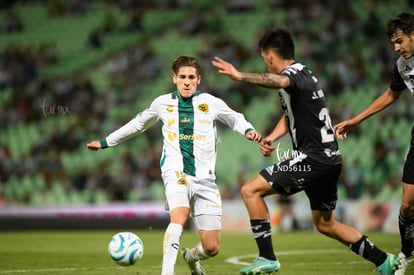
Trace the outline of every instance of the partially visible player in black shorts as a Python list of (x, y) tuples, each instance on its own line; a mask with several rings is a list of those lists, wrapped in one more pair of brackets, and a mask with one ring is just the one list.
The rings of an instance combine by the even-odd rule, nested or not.
[[(366, 108), (357, 115), (339, 123), (334, 128), (339, 139), (343, 139), (347, 137), (347, 133), (363, 121), (373, 115), (383, 110), (393, 103), (396, 102), (404, 90), (407, 90), (414, 94), (414, 14), (402, 13), (396, 17), (389, 20), (386, 27), (389, 40), (393, 44), (394, 50), (400, 54), (395, 63), (391, 78), (391, 82), (388, 88)], [(402, 186), (403, 193), (401, 205), (398, 218), (401, 242), (401, 250), (398, 255), (401, 260), (400, 269), (394, 274), (399, 275), (405, 274), (408, 265), (414, 258), (414, 157), (414, 127), (411, 131), (411, 136), (410, 147), (403, 167)]]
[(274, 194), (283, 194), (288, 195), (303, 191), (307, 194), (310, 202), (313, 221), (318, 231), (327, 236), (335, 239), (347, 246), (356, 253), (376, 265), (379, 274), (393, 274), (399, 267), (399, 258), (381, 250), (376, 246), (365, 236), (354, 227), (340, 222), (335, 219), (335, 208), (337, 200), (337, 182), (341, 171), (342, 161), (341, 153), (334, 133), (328, 108), (325, 101), (325, 94), (316, 76), (304, 65), (296, 61), (294, 55), (294, 42), (289, 32), (281, 29), (268, 31), (263, 35), (258, 44), (261, 55), (269, 73), (247, 73), (238, 71), (233, 65), (217, 57), (212, 62), (219, 72), (233, 79), (270, 88), (277, 89), (281, 105), (284, 113), (270, 134), (264, 138), (260, 144), (260, 150), (264, 156), (269, 157), (276, 150), (273, 143), (283, 136), (289, 134), (292, 141), (292, 158), (266, 168), (243, 185), (241, 189), (242, 196), (250, 217), (251, 228), (259, 250), (259, 255), (252, 264), (241, 269), (241, 274), (260, 274), (276, 272), (280, 270), (280, 264), (272, 248), (270, 216), (264, 197)]
[[(411, 138), (409, 150), (407, 154), (406, 159), (404, 163), (402, 179), (403, 182), (410, 185), (414, 185), (414, 127), (412, 127), (411, 132)], [(412, 223), (413, 230), (410, 230), (414, 233), (414, 224), (413, 225)], [(413, 253), (414, 251), (414, 247), (413, 245), (411, 252)], [(414, 199), (414, 192), (413, 195), (413, 201)], [(410, 210), (414, 212), (414, 209)], [(411, 214), (414, 216), (414, 213)], [(410, 255), (412, 254), (408, 254), (406, 255)], [(414, 89), (413, 92), (414, 94)]]

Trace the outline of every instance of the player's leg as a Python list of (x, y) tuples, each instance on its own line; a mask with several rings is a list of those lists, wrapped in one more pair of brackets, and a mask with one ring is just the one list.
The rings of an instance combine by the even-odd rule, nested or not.
[(258, 174), (243, 185), (241, 189), (241, 194), (249, 215), (251, 229), (259, 251), (259, 257), (250, 265), (241, 269), (241, 274), (261, 274), (258, 272), (277, 272), (280, 268), (280, 264), (275, 254), (273, 249), (271, 233), (270, 214), (267, 206), (264, 197), (268, 195), (275, 194), (276, 192), (269, 183), (262, 175)]
[[(400, 269), (396, 274), (400, 275), (404, 274), (407, 267), (413, 258), (414, 250), (414, 246), (413, 242), (414, 236), (414, 146), (410, 146), (403, 168), (402, 185), (403, 190), (402, 199), (401, 205), (399, 213), (399, 227), (401, 243), (401, 250), (399, 256), (401, 259), (401, 265)], [(412, 131), (410, 144), (414, 144), (414, 127)]]
[(198, 251), (200, 256), (200, 260), (203, 260), (212, 257), (216, 256), (220, 250), (221, 228), (221, 217), (216, 216), (202, 215), (196, 219), (198, 224), (200, 240), (201, 240)]
[(365, 236), (355, 228), (349, 225), (343, 223), (336, 220), (335, 215), (335, 210), (337, 199), (337, 182), (341, 169), (341, 165), (324, 165), (320, 166), (315, 164), (312, 168), (313, 181), (305, 191), (310, 201), (313, 221), (318, 231), (327, 236), (335, 239), (347, 246), (357, 254), (374, 263), (377, 267), (379, 274), (394, 274), (394, 271), (398, 269), (399, 261), (398, 257), (384, 252), (377, 247)]
[(163, 254), (162, 271), (162, 275), (174, 275), (174, 269), (179, 249), (181, 236), (182, 236), (184, 225), (186, 224), (189, 214), (189, 208), (185, 207), (178, 207), (171, 210), (170, 217), (170, 222), (165, 232), (163, 242)]
[(413, 243), (414, 235), (414, 185), (412, 184), (403, 183), (403, 192), (401, 205), (399, 215), (399, 229), (401, 241), (401, 250), (398, 256), (400, 257), (401, 261), (401, 267), (397, 275), (405, 274), (405, 271), (410, 263), (414, 257), (414, 247)]
[(163, 250), (162, 275), (173, 275), (180, 244), (180, 240), (182, 235), (184, 226), (188, 220), (190, 212), (190, 207), (188, 191), (188, 185), (178, 184), (176, 177), (175, 176), (163, 178), (166, 183), (166, 187), (165, 192), (167, 200), (167, 205), (170, 212), (170, 222), (165, 232), (163, 242)]
[(349, 225), (340, 222), (335, 219), (334, 210), (328, 211), (312, 210), (312, 215), (314, 223), (319, 232), (327, 236), (337, 240), (347, 246), (358, 255), (375, 264), (380, 274), (393, 274), (398, 269), (399, 259), (395, 256), (385, 252), (380, 249), (365, 236), (355, 228)]
[(258, 174), (244, 184), (241, 189), (241, 194), (249, 215), (251, 229), (257, 244), (259, 251), (259, 256), (271, 260), (277, 260), (273, 250), (271, 235), (270, 214), (266, 203), (264, 197), (271, 194), (275, 194), (275, 191), (266, 179), (262, 175)]
[(328, 210), (324, 211), (316, 210), (312, 210), (312, 215), (313, 221), (318, 231), (323, 234), (329, 237), (336, 239), (345, 245), (349, 246), (351, 244), (355, 243), (360, 240), (364, 236), (356, 228), (340, 222), (336, 220), (334, 215), (336, 211), (332, 210), (330, 211)]
[(414, 236), (414, 185), (412, 184), (403, 183), (403, 192), (401, 206), (399, 216), (399, 224), (401, 237), (402, 247), (401, 252), (407, 255), (411, 255), (414, 250), (413, 242)]
[(370, 241), (367, 236), (365, 236), (355, 228), (349, 225), (340, 222), (335, 219), (334, 210), (328, 211), (312, 210), (312, 215), (314, 223), (319, 232), (327, 236), (335, 239), (349, 247), (352, 251), (375, 264), (380, 274), (394, 274), (394, 271), (398, 269), (399, 259), (395, 256), (387, 253), (383, 251)]
[(191, 202), (192, 215), (195, 227), (199, 231), (200, 242), (194, 248), (184, 248), (180, 251), (192, 274), (199, 275), (204, 275), (205, 271), (200, 261), (213, 257), (219, 253), (220, 245), (221, 231), (222, 227), (221, 220), (222, 211), (220, 193), (213, 179), (193, 179), (197, 183), (193, 186), (194, 198)]
[(206, 274), (204, 268), (201, 264), (200, 260), (205, 260), (218, 254), (220, 249), (221, 227), (221, 216), (209, 215), (201, 215), (194, 217), (195, 226), (198, 230), (200, 238), (200, 242), (196, 246), (192, 248), (183, 248), (181, 252), (183, 257), (189, 268), (194, 275), (202, 275)]

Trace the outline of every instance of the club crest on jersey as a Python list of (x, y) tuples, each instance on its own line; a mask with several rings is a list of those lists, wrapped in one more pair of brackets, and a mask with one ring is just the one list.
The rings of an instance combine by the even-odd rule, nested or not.
[(175, 119), (170, 119), (167, 124), (169, 128), (173, 125), (174, 125), (175, 121)]
[(169, 113), (173, 112), (173, 107), (175, 106), (170, 105), (166, 108), (167, 112), (171, 112)]
[(286, 193), (286, 194), (290, 194), (291, 188), (290, 186), (285, 186), (284, 189)]
[(207, 113), (209, 110), (208, 105), (204, 103), (199, 105), (198, 104), (198, 109), (203, 112)]
[(190, 119), (186, 117), (185, 117), (183, 118), (182, 118), (180, 122), (183, 123), (190, 123)]
[(181, 177), (183, 178), (179, 178), (177, 182), (177, 184), (187, 186), (187, 182), (185, 177)]
[(177, 134), (175, 133), (169, 133), (168, 135), (168, 139), (172, 142), (177, 136)]

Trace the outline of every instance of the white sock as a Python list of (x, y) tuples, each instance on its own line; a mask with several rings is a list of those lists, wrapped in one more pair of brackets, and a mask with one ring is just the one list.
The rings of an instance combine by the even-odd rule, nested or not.
[(191, 248), (190, 260), (198, 261), (199, 260), (203, 260), (209, 258), (209, 256), (205, 253), (201, 243), (200, 241), (194, 248)]
[(180, 240), (183, 230), (182, 226), (178, 224), (170, 223), (167, 228), (164, 235), (163, 246), (163, 255), (162, 270), (162, 274), (174, 274), (174, 267), (176, 262), (177, 256), (179, 250)]

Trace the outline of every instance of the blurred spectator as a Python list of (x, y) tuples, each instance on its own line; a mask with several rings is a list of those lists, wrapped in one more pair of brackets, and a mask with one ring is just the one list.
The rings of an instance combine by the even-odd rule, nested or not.
[(43, 153), (41, 161), (41, 170), (44, 178), (46, 182), (50, 185), (54, 181), (63, 178), (64, 174), (64, 172), (61, 160), (56, 149), (52, 148), (47, 151)]
[(6, 13), (4, 22), (2, 28), (4, 32), (9, 33), (18, 32), (22, 32), (24, 29), (23, 21), (21, 19), (14, 11), (10, 10)]
[(102, 46), (102, 40), (103, 34), (100, 28), (93, 30), (89, 35), (88, 37), (87, 46), (93, 49), (100, 49)]
[(71, 177), (71, 185), (76, 191), (81, 192), (85, 191), (87, 186), (88, 181), (89, 173), (84, 167), (80, 166), (79, 166), (74, 170), (76, 170), (74, 174)]
[(255, 2), (252, 0), (232, 0), (227, 4), (226, 9), (229, 13), (246, 12), (248, 12), (254, 10), (255, 7), (253, 3)]
[(371, 181), (367, 182), (367, 186), (366, 190), (368, 195), (373, 198), (379, 194), (384, 185), (384, 184), (388, 184), (391, 174), (390, 163), (389, 165), (388, 160), (386, 157), (388, 153), (388, 149), (382, 139), (377, 135), (377, 139), (374, 144), (374, 163), (371, 169), (370, 176)]
[(56, 43), (52, 42), (45, 42), (40, 45), (37, 52), (36, 57), (37, 63), (40, 67), (44, 67), (56, 64), (58, 61), (58, 53)]
[(142, 17), (144, 12), (143, 11), (141, 8), (136, 8), (132, 10), (129, 21), (123, 29), (128, 32), (130, 32), (141, 31), (143, 27), (142, 24)]
[(390, 153), (397, 153), (397, 154), (401, 153), (402, 148), (394, 132), (391, 132), (389, 137), (387, 139), (385, 143), (387, 150)]
[(346, 195), (347, 198), (353, 200), (359, 199), (362, 195), (363, 194), (364, 182), (363, 180), (364, 170), (360, 163), (358, 159), (355, 159), (350, 166), (345, 166), (343, 172), (344, 170), (344, 175), (345, 176), (341, 177), (343, 185), (345, 189)]
[(283, 232), (288, 232), (290, 231), (299, 229), (299, 227), (294, 211), (295, 195), (285, 196), (287, 195), (277, 195), (276, 197), (277, 203), (280, 208), (280, 230)]
[(384, 180), (388, 179), (388, 178), (390, 174), (390, 167), (388, 162), (387, 161), (386, 156), (387, 156), (389, 152), (387, 147), (383, 140), (377, 136), (377, 139), (374, 144), (374, 169), (376, 169), (381, 170), (384, 174), (385, 177)]
[(247, 181), (248, 177), (248, 172), (251, 171), (251, 164), (249, 160), (248, 156), (244, 155), (240, 157), (239, 162), (239, 166), (235, 181), (235, 184), (234, 182), (230, 183), (228, 183), (224, 186), (219, 186), (223, 189), (222, 196), (223, 200), (228, 199), (239, 199), (241, 198), (240, 193), (240, 189), (243, 184)]
[(0, 186), (6, 182), (10, 176), (9, 173), (10, 168), (8, 166), (10, 165), (11, 157), (10, 151), (8, 147), (0, 140)]

